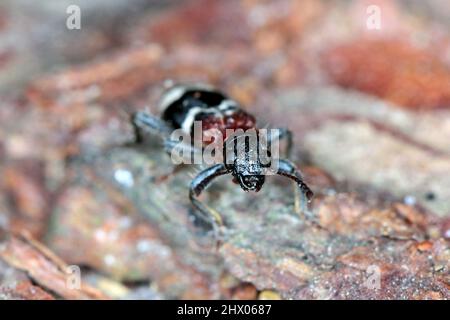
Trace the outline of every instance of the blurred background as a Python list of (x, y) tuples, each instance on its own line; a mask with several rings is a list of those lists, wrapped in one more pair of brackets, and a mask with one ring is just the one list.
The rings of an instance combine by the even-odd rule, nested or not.
[[(262, 299), (268, 298), (317, 299), (449, 299), (450, 267), (450, 2), (435, 0), (383, 0), (361, 1), (230, 0), (224, 1), (102, 0), (2, 0), (0, 10), (0, 298), (7, 299), (205, 298)], [(186, 189), (197, 168), (170, 177), (171, 163), (157, 145), (135, 146), (128, 118), (132, 112), (146, 108), (157, 114), (157, 102), (166, 84), (175, 82), (210, 82), (228, 93), (259, 119), (261, 125), (290, 128), (294, 133), (294, 160), (317, 195), (311, 208), (325, 229), (310, 228), (301, 218), (292, 215), (292, 195), (284, 180), (268, 183), (260, 195), (247, 195), (226, 180), (212, 188), (206, 200), (222, 213), (229, 229), (221, 249), (211, 250), (211, 237), (192, 219)], [(381, 273), (381, 287), (367, 288), (364, 280), (369, 266), (376, 266)], [(68, 283), (80, 274), (82, 284), (74, 290)], [(155, 177), (165, 172), (169, 180), (157, 184)], [(74, 20), (80, 24), (71, 30)]]

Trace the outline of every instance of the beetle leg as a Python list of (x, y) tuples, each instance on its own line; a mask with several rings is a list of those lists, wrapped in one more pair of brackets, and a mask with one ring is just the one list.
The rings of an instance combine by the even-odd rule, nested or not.
[(143, 137), (142, 133), (146, 131), (157, 135), (164, 139), (168, 137), (172, 131), (172, 130), (168, 125), (158, 118), (154, 116), (149, 113), (141, 111), (133, 113), (131, 120), (134, 128), (136, 140), (138, 143), (143, 141)]
[[(297, 213), (302, 213), (307, 219), (311, 220), (315, 220), (314, 215), (307, 207), (307, 203), (311, 201), (313, 196), (313, 192), (311, 190), (303, 180), (302, 176), (299, 170), (295, 166), (294, 164), (289, 161), (281, 158), (278, 162), (278, 167), (277, 174), (288, 177), (294, 181), (298, 187), (295, 191), (295, 209)], [(301, 203), (301, 208), (299, 207)]]
[(218, 226), (223, 226), (223, 222), (221, 217), (219, 213), (213, 209), (207, 206), (198, 200), (198, 198), (203, 190), (210, 184), (213, 179), (219, 176), (229, 173), (224, 164), (217, 164), (213, 166), (202, 171), (195, 177), (191, 183), (189, 193), (189, 197), (192, 204), (197, 210), (201, 215), (202, 218), (209, 223), (211, 223), (215, 230)]
[(175, 157), (177, 161), (175, 162), (180, 162), (180, 161), (184, 164), (194, 164), (194, 155), (202, 155), (202, 149), (197, 148), (193, 145), (169, 139), (164, 140), (164, 148), (167, 154), (172, 157)]
[(275, 129), (277, 130), (275, 134), (271, 135), (269, 135), (268, 143), (269, 147), (272, 142), (272, 141), (277, 140), (286, 139), (286, 150), (285, 150), (287, 159), (288, 157), (289, 159), (291, 155), (292, 145), (292, 133), (289, 129), (285, 128), (278, 128), (280, 129)]

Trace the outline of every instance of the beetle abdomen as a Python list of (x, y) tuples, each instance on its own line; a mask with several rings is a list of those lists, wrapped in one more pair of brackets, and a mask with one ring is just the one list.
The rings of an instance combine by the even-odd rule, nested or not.
[(164, 110), (162, 114), (162, 119), (176, 129), (180, 128), (189, 134), (193, 134), (194, 124), (195, 121), (201, 121), (203, 132), (213, 129), (219, 129), (224, 137), (227, 129), (241, 129), (246, 130), (255, 126), (255, 118), (240, 108), (237, 102), (229, 98), (224, 94), (208, 86), (175, 86), (168, 90), (164, 95), (161, 101), (161, 108)]

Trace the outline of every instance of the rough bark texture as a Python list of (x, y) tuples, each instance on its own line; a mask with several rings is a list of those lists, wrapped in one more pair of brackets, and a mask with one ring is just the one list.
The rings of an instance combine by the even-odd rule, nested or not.
[[(0, 116), (0, 239), (0, 298), (11, 299), (205, 298), (268, 299), (450, 299), (450, 144), (450, 70), (448, 58), (450, 39), (445, 22), (431, 22), (435, 15), (443, 16), (449, 5), (432, 1), (422, 15), (413, 15), (403, 1), (369, 1), (383, 8), (383, 31), (365, 29), (366, 9), (364, 2), (290, 1), (216, 1), (200, 0), (167, 9), (158, 15), (136, 0), (134, 6), (142, 9), (128, 26), (111, 31), (102, 24), (77, 39), (86, 45), (104, 39), (98, 46), (91, 45), (88, 52), (68, 55), (59, 72), (38, 73), (35, 79), (10, 82), (0, 77), (4, 87), (14, 87), (13, 92), (3, 94)], [(129, 116), (132, 111), (148, 108), (156, 114), (158, 98), (167, 82), (199, 81), (213, 83), (231, 95), (260, 119), (260, 125), (287, 126), (294, 132), (294, 161), (301, 169), (316, 195), (310, 207), (320, 226), (294, 213), (293, 190), (286, 179), (270, 177), (259, 194), (246, 193), (224, 176), (208, 189), (202, 199), (221, 213), (226, 225), (219, 247), (206, 226), (195, 219), (188, 198), (188, 184), (200, 167), (189, 166), (172, 175), (173, 165), (155, 137), (148, 136), (142, 145), (135, 144)], [(0, 69), (24, 71), (19, 64), (25, 53), (13, 48), (0, 56)], [(67, 288), (67, 265), (82, 267), (82, 284), (79, 290)], [(0, 34), (20, 37), (11, 12), (0, 16)], [(79, 51), (80, 43), (63, 42), (64, 52)], [(420, 46), (409, 38), (410, 33), (424, 39)], [(39, 48), (55, 55), (55, 48)]]

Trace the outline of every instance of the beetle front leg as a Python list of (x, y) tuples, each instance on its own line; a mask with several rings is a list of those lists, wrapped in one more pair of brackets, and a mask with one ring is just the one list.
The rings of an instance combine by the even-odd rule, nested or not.
[(272, 141), (286, 139), (286, 157), (290, 159), (293, 141), (292, 143), (292, 133), (289, 129), (285, 128), (278, 128), (280, 129), (276, 129), (276, 133), (272, 135), (272, 133), (269, 137), (268, 141), (269, 147), (272, 142)]
[(195, 177), (191, 183), (189, 193), (189, 197), (192, 204), (198, 211), (201, 215), (201, 217), (209, 223), (211, 223), (215, 230), (218, 226), (222, 226), (223, 224), (222, 218), (218, 212), (199, 201), (198, 198), (203, 190), (210, 184), (213, 179), (219, 176), (229, 173), (224, 164), (217, 164), (213, 166), (202, 171)]
[[(299, 188), (301, 193), (299, 198), (297, 191), (296, 193), (295, 202), (296, 200), (295, 206), (297, 213), (302, 213), (309, 219), (315, 221), (315, 217), (313, 213), (309, 211), (306, 204), (312, 200), (313, 195), (312, 191), (303, 180), (302, 176), (298, 169), (296, 168), (294, 164), (289, 161), (281, 158), (278, 162), (278, 167), (277, 174), (288, 177), (294, 181)], [(299, 203), (303, 204), (302, 205), (301, 211)]]
[(158, 118), (154, 116), (149, 113), (141, 111), (138, 111), (133, 114), (131, 118), (132, 123), (134, 128), (136, 140), (139, 143), (143, 141), (143, 132), (149, 132), (157, 135), (164, 139), (168, 138), (172, 130), (168, 125)]

